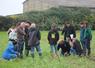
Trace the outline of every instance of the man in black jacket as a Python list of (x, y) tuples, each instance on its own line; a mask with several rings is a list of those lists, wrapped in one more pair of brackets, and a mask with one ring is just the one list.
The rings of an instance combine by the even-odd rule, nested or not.
[(64, 33), (64, 40), (66, 40), (66, 37), (70, 37), (70, 35), (73, 35), (74, 39), (76, 37), (76, 33), (74, 27), (68, 22), (64, 22), (66, 23), (62, 31), (62, 36)]
[(57, 56), (57, 43), (59, 39), (59, 34), (57, 30), (55, 25), (53, 24), (51, 27), (51, 29), (48, 34), (48, 40), (50, 45), (52, 56), (53, 57)]

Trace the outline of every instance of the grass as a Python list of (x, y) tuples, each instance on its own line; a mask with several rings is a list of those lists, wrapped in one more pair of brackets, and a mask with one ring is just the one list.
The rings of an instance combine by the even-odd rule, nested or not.
[[(93, 39), (91, 45), (92, 51), (91, 58), (81, 57), (81, 58), (77, 56), (71, 56), (73, 55), (66, 57), (60, 57), (60, 62), (59, 59), (52, 59), (50, 55), (50, 50), (49, 45), (47, 39), (47, 33), (46, 31), (42, 31), (41, 33), (42, 37), (41, 42), (41, 46), (43, 53), (43, 59), (40, 59), (36, 51), (35, 57), (36, 56), (34, 60), (32, 59), (31, 54), (29, 57), (25, 57), (24, 55), (24, 59), (17, 59), (13, 61), (0, 60), (0, 68), (95, 68), (95, 59), (94, 61), (95, 57), (94, 57), (95, 55), (95, 39), (94, 35), (95, 33), (93, 30), (92, 34), (93, 32)], [(0, 32), (0, 57), (1, 57), (3, 52), (5, 49), (7, 45), (8, 40), (7, 33), (5, 32)], [(77, 32), (77, 36), (79, 39), (79, 32)], [(61, 39), (62, 37), (63, 38), (60, 33)]]

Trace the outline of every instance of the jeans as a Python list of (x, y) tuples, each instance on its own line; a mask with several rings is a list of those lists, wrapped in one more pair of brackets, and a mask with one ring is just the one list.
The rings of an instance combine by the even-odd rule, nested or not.
[(17, 56), (16, 54), (7, 54), (9, 55), (2, 57), (7, 60), (15, 59)]
[(50, 52), (55, 54), (57, 51), (57, 45), (50, 45), (51, 50), (52, 51)]
[(90, 44), (90, 40), (86, 39), (84, 41), (85, 48), (86, 46), (86, 51), (84, 52), (88, 52), (87, 55), (90, 55), (91, 51)]
[(40, 45), (35, 45), (37, 46), (33, 46), (31, 47), (31, 51), (32, 57), (34, 57), (35, 47), (40, 57), (42, 54), (42, 48), (41, 50)]
[(23, 55), (23, 51), (24, 45), (24, 40), (18, 40), (17, 43), (17, 51), (21, 54), (19, 55)]
[(75, 55), (76, 53), (75, 49), (71, 47), (70, 52), (71, 54)]

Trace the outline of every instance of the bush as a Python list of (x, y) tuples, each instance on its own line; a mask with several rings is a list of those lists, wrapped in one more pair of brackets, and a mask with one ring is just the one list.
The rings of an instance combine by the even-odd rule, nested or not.
[[(95, 21), (95, 12), (91, 12), (90, 9), (86, 8), (80, 8), (82, 7), (76, 8), (68, 8), (61, 6), (57, 8), (52, 8), (45, 11), (35, 11), (24, 13), (22, 14), (9, 16), (9, 22), (7, 17), (3, 17), (6, 19), (3, 20), (0, 18), (2, 22), (3, 22), (5, 23), (1, 23), (0, 22), (1, 26), (5, 24), (7, 24), (9, 25), (4, 25), (6, 26), (2, 27), (2, 30), (5, 30), (9, 27), (11, 27), (9, 26), (13, 24), (13, 21), (15, 25), (16, 23), (17, 22), (21, 20), (28, 20), (32, 22), (35, 22), (39, 27), (39, 29), (44, 30), (49, 30), (51, 26), (52, 23), (56, 23), (58, 27), (63, 27), (61, 26), (65, 23), (63, 22), (67, 20), (71, 21), (71, 24), (72, 22), (75, 27), (76, 25), (76, 29), (77, 29), (81, 28), (79, 27), (79, 23), (83, 20), (85, 20), (89, 21), (89, 23), (94, 30), (94, 26), (93, 28), (92, 26)], [(5, 20), (7, 21), (4, 21)]]

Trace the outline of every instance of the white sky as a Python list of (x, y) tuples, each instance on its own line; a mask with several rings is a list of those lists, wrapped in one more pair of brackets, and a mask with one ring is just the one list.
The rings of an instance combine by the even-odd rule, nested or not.
[(26, 1), (24, 0), (0, 0), (0, 15), (4, 16), (14, 14), (22, 13), (23, 11), (23, 1)]

